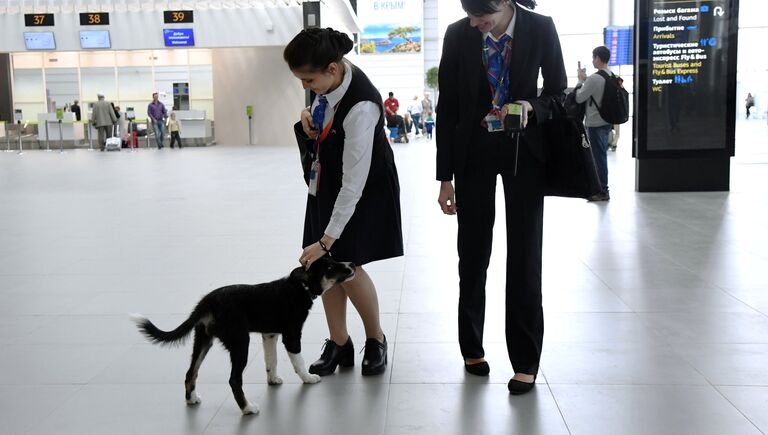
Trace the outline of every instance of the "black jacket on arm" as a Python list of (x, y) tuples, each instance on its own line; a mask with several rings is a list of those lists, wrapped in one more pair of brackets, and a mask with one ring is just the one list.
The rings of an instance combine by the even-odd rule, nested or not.
[[(482, 32), (470, 26), (469, 18), (465, 18), (450, 25), (446, 31), (439, 69), (439, 101), (436, 109), (437, 181), (451, 181), (455, 175), (463, 172), (468, 153), (472, 152), (473, 135), (482, 129), (480, 123), (491, 108), (491, 93), (482, 57), (484, 44)], [(516, 5), (517, 20), (514, 29), (509, 76), (508, 102), (527, 100), (533, 106), (534, 112), (529, 118), (528, 126), (521, 141), (527, 146), (535, 157), (543, 162), (545, 158), (544, 145), (538, 125), (550, 117), (550, 103), (553, 98), (561, 98), (567, 82), (559, 39), (552, 19)], [(543, 91), (538, 95), (538, 80), (540, 71), (543, 78)]]

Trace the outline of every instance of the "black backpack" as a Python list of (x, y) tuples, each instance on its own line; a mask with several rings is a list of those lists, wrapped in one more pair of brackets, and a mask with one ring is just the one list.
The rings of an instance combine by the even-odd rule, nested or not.
[(602, 119), (611, 124), (622, 124), (627, 122), (629, 118), (629, 95), (622, 84), (623, 80), (619, 77), (601, 70), (596, 72), (605, 79), (605, 85), (601, 104), (597, 104), (593, 97), (590, 98), (592, 103), (596, 105)]

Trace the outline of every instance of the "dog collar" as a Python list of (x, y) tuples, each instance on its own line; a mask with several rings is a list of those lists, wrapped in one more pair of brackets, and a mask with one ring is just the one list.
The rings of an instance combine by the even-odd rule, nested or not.
[(300, 283), (302, 287), (308, 294), (312, 300), (316, 299), (317, 297), (317, 295), (312, 294), (310, 290), (308, 285), (303, 282)]

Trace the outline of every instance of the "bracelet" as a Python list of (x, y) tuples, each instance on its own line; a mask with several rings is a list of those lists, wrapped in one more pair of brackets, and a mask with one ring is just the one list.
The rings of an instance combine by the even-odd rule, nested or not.
[(326, 245), (322, 240), (319, 240), (318, 242), (321, 248), (324, 252), (328, 253), (330, 252), (328, 247)]

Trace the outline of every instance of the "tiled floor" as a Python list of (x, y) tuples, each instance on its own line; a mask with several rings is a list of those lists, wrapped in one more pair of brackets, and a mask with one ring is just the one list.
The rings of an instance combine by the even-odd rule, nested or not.
[[(318, 385), (302, 385), (293, 373), (284, 350), (279, 351), (279, 368), (286, 385), (267, 387), (258, 335), (253, 339), (245, 393), (262, 408), (260, 415), (242, 418), (227, 386), (228, 356), (216, 346), (200, 372), (201, 406), (188, 408), (183, 401), (183, 379), (191, 346), (171, 350), (147, 344), (126, 316), (139, 311), (166, 329), (180, 322), (203, 293), (227, 283), (271, 281), (296, 266), (303, 216), (304, 191), (294, 145), (278, 148), (237, 147), (109, 153), (87, 151), (0, 153), (0, 431), (4, 434), (496, 434), (768, 434), (768, 156), (765, 121), (738, 124), (738, 156), (732, 161), (732, 190), (728, 193), (634, 193), (634, 165), (627, 141), (609, 155), (612, 201), (599, 204), (552, 198), (546, 200), (544, 293), (546, 317), (545, 349), (537, 388), (530, 395), (511, 397), (505, 387), (512, 373), (505, 349), (502, 326), (504, 244), (496, 245), (489, 274), (486, 344), (492, 371), (488, 379), (465, 376), (456, 342), (456, 300), (455, 219), (443, 216), (437, 207), (433, 144), (419, 140), (395, 148), (401, 179), (407, 256), (369, 266), (380, 295), (383, 327), (390, 341), (390, 365), (384, 376), (364, 379), (356, 368), (326, 378)], [(305, 327), (305, 359), (315, 360), (326, 333), (322, 307), (316, 304)], [(350, 330), (359, 348), (363, 343), (362, 324), (350, 307)], [(501, 241), (505, 222), (500, 213), (496, 230)]]

